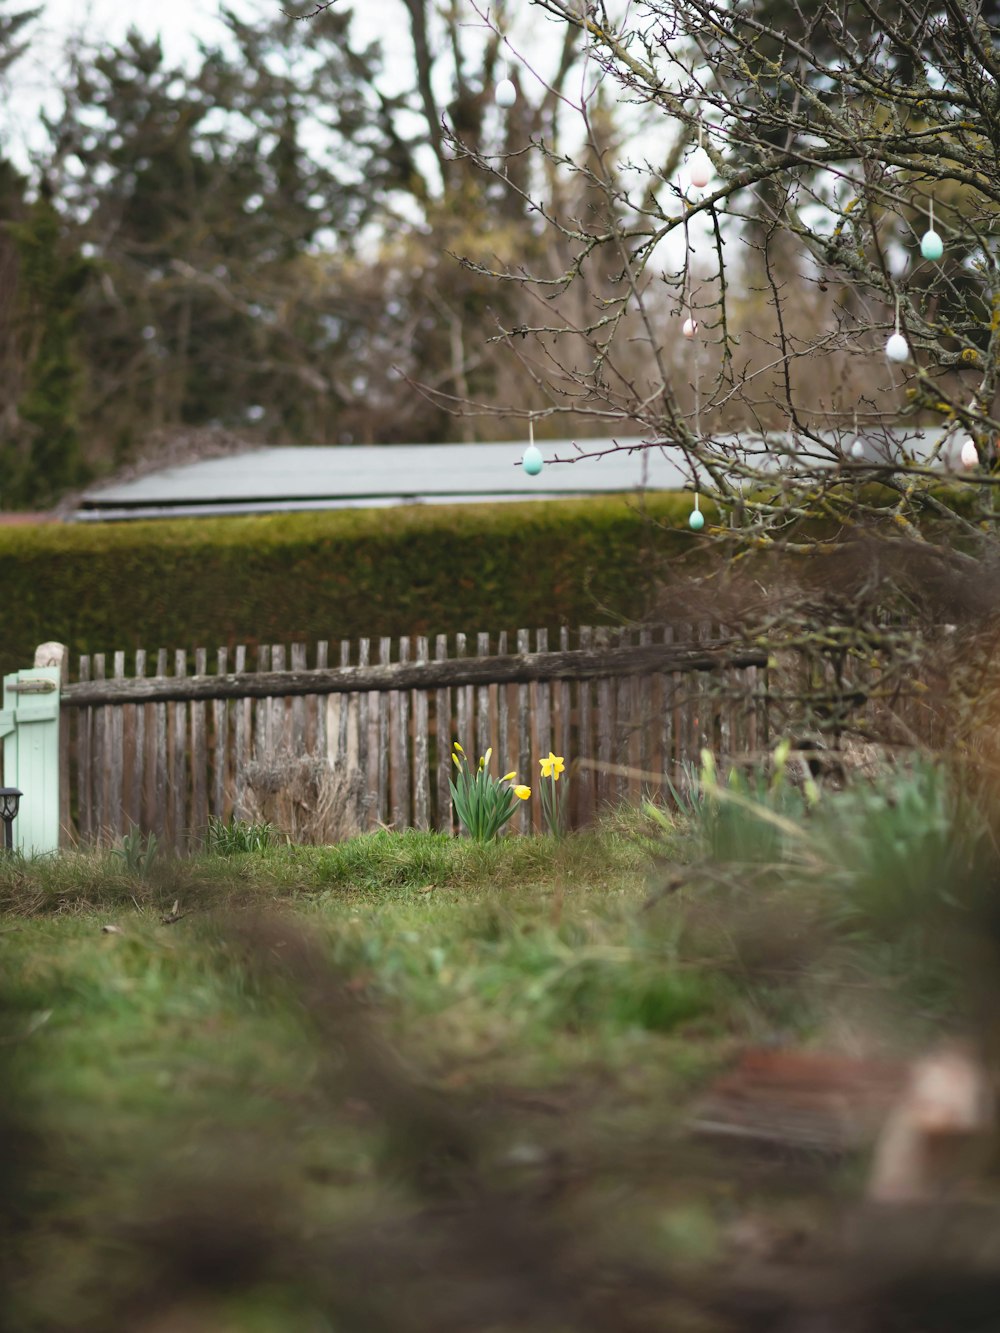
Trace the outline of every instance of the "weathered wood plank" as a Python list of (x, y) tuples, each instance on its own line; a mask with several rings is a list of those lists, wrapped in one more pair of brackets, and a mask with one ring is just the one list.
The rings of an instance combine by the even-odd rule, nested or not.
[[(202, 701), (192, 701), (190, 705), (190, 759), (192, 790), (191, 835), (192, 842), (204, 839), (208, 821), (208, 753), (206, 715), (206, 704)], [(195, 648), (195, 673), (203, 676), (207, 674), (207, 649)]]
[[(93, 708), (87, 707), (79, 711), (76, 736), (78, 835), (83, 844), (94, 842), (93, 777), (92, 752)], [(89, 654), (80, 657), (78, 679), (82, 683), (87, 683), (90, 678), (91, 664)]]
[[(392, 770), (391, 779), (391, 800), (392, 824), (397, 829), (408, 827), (410, 819), (410, 799), (409, 694), (405, 691), (393, 691), (388, 694), (389, 703), (390, 753)], [(404, 637), (399, 640), (399, 662), (405, 662), (410, 659), (410, 638)]]
[[(598, 718), (597, 733), (597, 759), (600, 766), (597, 772), (596, 792), (598, 807), (604, 807), (613, 799), (614, 783), (609, 768), (615, 761), (614, 751), (615, 717), (613, 680), (608, 672), (597, 681)], [(615, 651), (607, 647), (610, 642), (610, 631), (600, 626), (595, 633), (595, 645), (606, 652)]]
[[(551, 684), (546, 680), (537, 680), (531, 685), (535, 696), (535, 733), (534, 762), (532, 766), (532, 778), (537, 782), (540, 769), (538, 761), (546, 757), (552, 751)], [(548, 629), (540, 628), (535, 632), (536, 652), (540, 654), (548, 652)]]
[[(431, 827), (431, 790), (429, 764), (429, 699), (427, 690), (415, 690), (412, 696), (413, 726), (413, 764), (414, 780), (413, 803), (413, 824), (417, 829), (426, 830)], [(419, 663), (428, 661), (429, 646), (427, 636), (417, 636), (415, 644), (415, 660)]]
[[(485, 755), (491, 744), (490, 689), (490, 682), (476, 686), (475, 693), (475, 704), (476, 714), (475, 725), (477, 757)], [(476, 655), (480, 658), (488, 658), (490, 654), (490, 633), (480, 631), (477, 635), (477, 644)]]
[[(92, 761), (95, 767), (93, 792), (95, 840), (98, 844), (106, 843), (108, 836), (108, 824), (107, 797), (108, 779), (107, 766), (108, 760), (106, 734), (108, 722), (106, 707), (99, 707), (94, 710), (92, 749)], [(103, 681), (105, 677), (105, 654), (99, 653), (93, 656), (93, 676), (96, 681)]]
[(260, 647), (261, 671), (217, 676), (115, 681), (83, 681), (67, 686), (62, 699), (68, 708), (134, 701), (161, 701), (224, 698), (277, 698), (311, 693), (378, 692), (407, 688), (436, 688), (448, 685), (464, 689), (466, 700), (476, 684), (541, 682), (641, 675), (654, 670), (709, 672), (728, 666), (766, 665), (766, 655), (759, 651), (711, 644), (697, 646), (652, 644), (645, 647), (596, 647), (589, 651), (519, 653), (502, 657), (450, 659), (444, 662), (382, 664), (276, 674), (266, 668), (267, 646)]
[[(593, 729), (592, 690), (593, 686), (591, 680), (579, 680), (577, 684), (577, 746), (576, 757), (586, 762), (597, 759)], [(573, 778), (577, 822), (579, 826), (586, 826), (592, 822), (594, 814), (594, 770), (588, 766), (574, 771)], [(579, 631), (580, 650), (587, 651), (591, 648), (593, 637), (591, 626), (582, 626)]]
[[(511, 732), (510, 685), (503, 683), (493, 687), (496, 692), (496, 711), (497, 745), (500, 758), (501, 771), (517, 770), (517, 736), (512, 737)], [(508, 631), (501, 631), (498, 636), (497, 645), (497, 655), (502, 657), (508, 652)], [(516, 781), (530, 785), (530, 780), (519, 773)]]
[[(170, 776), (173, 846), (179, 852), (186, 850), (188, 837), (187, 799), (188, 778), (187, 773), (187, 718), (185, 704), (178, 700), (174, 705), (171, 733), (171, 753)], [(174, 679), (183, 679), (187, 670), (187, 655), (185, 650), (175, 650)]]
[[(233, 771), (233, 801), (232, 816), (235, 821), (245, 818), (245, 770), (250, 757), (252, 730), (251, 701), (248, 697), (237, 700), (234, 717)], [(237, 645), (234, 654), (234, 665), (237, 674), (243, 674), (246, 666), (246, 645)]]
[[(376, 827), (377, 821), (378, 749), (378, 726), (377, 709), (373, 707), (373, 699), (369, 692), (361, 692), (359, 698), (359, 740), (362, 748), (359, 757), (359, 770), (364, 775), (367, 818), (368, 828)], [(362, 671), (368, 668), (370, 663), (371, 644), (369, 638), (361, 638), (358, 647), (358, 670)]]
[[(555, 753), (564, 757), (568, 769), (573, 760), (572, 745), (572, 712), (571, 683), (564, 679), (553, 682), (552, 689), (553, 719), (553, 746)], [(559, 637), (559, 651), (564, 654), (570, 651), (569, 628), (565, 625), (560, 628)]]
[(273, 752), (270, 700), (281, 686), (282, 682), (275, 673), (271, 673), (271, 645), (262, 644), (257, 647), (257, 676), (259, 680), (266, 673), (274, 682), (274, 689), (266, 694), (252, 694), (255, 700), (254, 709), (254, 742), (253, 747), (255, 761), (261, 761), (270, 758)]
[[(616, 803), (620, 803), (630, 795), (633, 784), (628, 772), (630, 766), (630, 748), (633, 732), (632, 701), (632, 680), (623, 676), (617, 676), (615, 682), (616, 730), (614, 740), (614, 762), (616, 766), (613, 789)], [(614, 636), (620, 650), (631, 646), (632, 634), (627, 628), (619, 628)]]
[[(306, 698), (302, 696), (292, 696), (289, 712), (290, 742), (294, 754), (299, 757), (307, 753), (306, 734)], [(301, 673), (307, 669), (307, 647), (305, 643), (297, 642), (290, 645), (290, 664), (293, 672)]]
[[(117, 840), (126, 830), (124, 803), (124, 796), (126, 776), (125, 727), (125, 708), (131, 709), (132, 705), (123, 705), (109, 709), (106, 725), (107, 765), (108, 780), (107, 811), (108, 827), (112, 840)], [(113, 653), (113, 679), (125, 680), (125, 653), (119, 649)]]
[[(329, 756), (329, 747), (327, 723), (327, 701), (320, 697), (315, 697), (316, 713), (315, 723), (314, 752), (321, 756)], [(316, 670), (323, 670), (327, 668), (329, 659), (329, 644), (327, 640), (319, 641), (316, 647)]]
[[(166, 844), (168, 837), (168, 814), (167, 801), (168, 779), (168, 704), (156, 701), (153, 705), (152, 733), (153, 749), (152, 776), (153, 797), (151, 826), (158, 838)], [(163, 647), (157, 651), (156, 678), (160, 680), (166, 679), (167, 661), (167, 650)]]
[[(531, 691), (529, 683), (517, 683), (517, 768), (521, 782), (535, 790), (537, 786), (537, 777), (532, 765)], [(529, 803), (523, 802), (513, 821), (520, 833), (527, 833), (537, 821), (537, 812), (541, 808), (537, 799)], [(517, 654), (524, 660), (530, 655), (530, 631), (522, 627), (516, 631)]]
[[(455, 738), (468, 754), (471, 762), (475, 762), (475, 756), (471, 753), (474, 749), (474, 738), (471, 732), (471, 690), (462, 685), (455, 688)], [(466, 633), (458, 632), (455, 637), (455, 650), (457, 659), (464, 659), (466, 654)]]
[[(386, 824), (390, 818), (389, 795), (389, 730), (388, 699), (386, 693), (380, 693), (377, 698), (375, 705), (378, 718), (378, 738), (377, 767), (378, 781), (376, 799), (376, 815), (379, 824)], [(379, 640), (379, 664), (385, 666), (391, 662), (391, 638), (382, 636)]]
[(289, 743), (288, 700), (281, 688), (287, 669), (287, 654), (284, 644), (274, 644), (271, 649), (271, 670), (276, 677), (280, 677), (278, 691), (270, 697), (268, 707), (270, 716), (269, 720), (270, 732), (269, 755), (284, 754), (288, 751)]
[[(452, 768), (451, 760), (453, 733), (451, 710), (451, 689), (445, 685), (437, 688), (435, 695), (436, 782), (437, 798), (436, 827), (441, 831), (451, 832), (453, 828), (453, 815), (449, 782)], [(446, 635), (440, 634), (435, 637), (435, 663), (445, 663), (448, 658), (448, 644)]]
[[(214, 757), (212, 777), (212, 814), (216, 819), (225, 820), (229, 781), (229, 701), (217, 698), (213, 703), (213, 723)], [(228, 668), (228, 649), (224, 646), (219, 646), (216, 655), (216, 676), (224, 676)]]
[[(130, 819), (145, 831), (144, 801), (146, 760), (146, 717), (149, 706), (137, 703), (132, 710), (131, 764), (128, 809)], [(139, 679), (145, 678), (147, 657), (146, 650), (140, 648), (135, 651), (134, 666), (134, 678)]]

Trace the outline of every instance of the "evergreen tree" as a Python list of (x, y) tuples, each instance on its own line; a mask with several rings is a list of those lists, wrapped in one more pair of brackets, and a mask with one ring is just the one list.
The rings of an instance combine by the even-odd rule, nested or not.
[(18, 406), (21, 440), (5, 448), (3, 495), (4, 505), (47, 505), (83, 480), (78, 413), (82, 368), (77, 349), (80, 298), (89, 266), (80, 256), (45, 189), (22, 221), (7, 225), (18, 255), (18, 303), (26, 346), (24, 383)]

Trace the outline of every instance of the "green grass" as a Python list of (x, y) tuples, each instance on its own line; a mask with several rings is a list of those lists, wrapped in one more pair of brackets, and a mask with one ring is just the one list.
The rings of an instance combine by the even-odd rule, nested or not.
[[(540, 1303), (530, 1316), (458, 1314), (499, 1262), (504, 1278), (530, 1270), (514, 1239), (527, 1234), (546, 1274), (611, 1272), (616, 1264), (706, 1272), (725, 1255), (727, 1219), (754, 1207), (816, 1219), (829, 1209), (829, 1183), (808, 1186), (781, 1161), (747, 1168), (696, 1144), (683, 1132), (694, 1098), (739, 1044), (778, 1040), (822, 1043), (834, 1029), (868, 1022), (855, 1003), (881, 1004), (900, 960), (876, 960), (886, 920), (832, 911), (827, 886), (794, 884), (789, 873), (744, 882), (732, 864), (681, 864), (702, 843), (669, 823), (623, 815), (595, 833), (564, 838), (505, 838), (485, 845), (435, 834), (378, 832), (327, 848), (286, 847), (153, 863), (140, 876), (112, 853), (0, 862), (0, 1081), (11, 1093), (0, 1133), (0, 1221), (15, 1219), (3, 1267), (13, 1288), (9, 1327), (20, 1333), (95, 1333), (134, 1327), (253, 1333), (423, 1327), (569, 1329)], [(858, 884), (870, 885), (872, 863), (851, 843)], [(689, 1327), (668, 1301), (656, 1326)], [(914, 1041), (923, 1041), (938, 1017), (922, 1015)], [(926, 805), (892, 817), (926, 823)]]

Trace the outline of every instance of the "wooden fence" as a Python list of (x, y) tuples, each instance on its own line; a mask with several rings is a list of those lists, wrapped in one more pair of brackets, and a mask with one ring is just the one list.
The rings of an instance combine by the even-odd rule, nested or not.
[[(571, 764), (571, 823), (584, 826), (604, 804), (659, 789), (706, 745), (721, 755), (753, 752), (767, 743), (766, 657), (726, 641), (719, 628), (709, 622), (628, 630), (604, 628), (489, 634), (320, 642), (310, 656), (306, 644), (259, 646), (251, 655), (246, 648), (148, 653), (138, 649), (128, 676), (125, 652), (83, 658), (63, 694), (63, 823), (70, 839), (86, 844), (114, 841), (134, 825), (181, 851), (203, 840), (210, 815), (224, 820), (262, 811), (294, 774), (311, 778), (299, 794), (306, 813), (321, 800), (324, 774), (333, 782), (331, 828), (312, 830), (325, 840), (341, 832), (382, 826), (453, 829), (449, 757), (453, 739), (477, 756), (493, 746), (495, 773), (516, 769), (522, 781), (535, 785), (539, 757), (553, 749)], [(519, 809), (514, 828), (538, 827), (537, 801)]]

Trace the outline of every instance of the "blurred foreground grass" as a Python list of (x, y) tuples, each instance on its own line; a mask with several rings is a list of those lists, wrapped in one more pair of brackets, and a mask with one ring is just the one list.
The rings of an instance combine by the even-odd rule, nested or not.
[[(692, 1099), (739, 1044), (855, 1042), (916, 1049), (959, 1014), (953, 987), (928, 977), (867, 902), (871, 867), (842, 829), (826, 833), (860, 863), (849, 886), (829, 884), (769, 840), (766, 863), (730, 864), (704, 852), (700, 831), (636, 817), (563, 841), (511, 838), (486, 846), (430, 834), (378, 832), (331, 848), (276, 848), (253, 854), (157, 862), (143, 878), (110, 854), (0, 863), (3, 1082), (9, 1093), (0, 1139), (3, 1330), (257, 1331), (590, 1329), (758, 1327), (720, 1310), (706, 1312), (691, 1287), (730, 1262), (730, 1231), (760, 1209), (779, 1233), (822, 1228), (853, 1173), (793, 1157), (738, 1162), (687, 1134)], [(892, 865), (890, 901), (899, 899), (899, 865)]]

